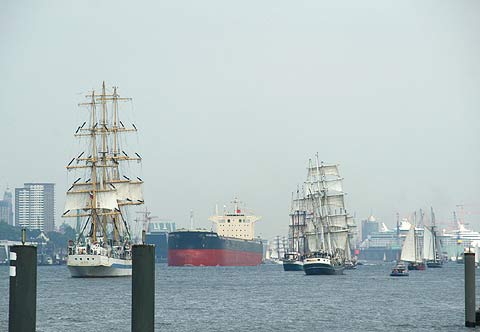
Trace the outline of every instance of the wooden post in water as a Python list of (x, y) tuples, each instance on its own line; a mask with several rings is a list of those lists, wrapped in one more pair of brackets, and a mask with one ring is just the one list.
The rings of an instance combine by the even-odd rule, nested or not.
[(155, 289), (154, 285), (155, 279), (155, 268), (154, 259), (155, 245), (133, 245), (132, 284), (132, 332), (154, 332), (154, 305)]
[[(10, 248), (10, 278), (9, 301), (9, 323), (8, 332), (34, 332), (36, 328), (36, 304), (37, 282), (37, 247), (28, 245), (15, 245)], [(26, 242), (22, 238), (22, 243)]]
[(464, 253), (464, 259), (465, 281), (465, 327), (476, 327), (476, 311), (475, 296), (476, 298), (475, 289), (475, 253), (467, 249)]

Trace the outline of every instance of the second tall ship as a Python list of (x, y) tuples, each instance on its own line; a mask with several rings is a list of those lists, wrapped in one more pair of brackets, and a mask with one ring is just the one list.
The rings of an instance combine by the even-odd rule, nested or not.
[(261, 240), (254, 237), (254, 227), (255, 223), (260, 217), (242, 211), (239, 206), (239, 202), (236, 198), (233, 202), (234, 206), (234, 211), (224, 211), (223, 215), (217, 214), (209, 219), (214, 222), (216, 231), (198, 230), (178, 230), (169, 234), (168, 243), (168, 266), (252, 266), (261, 264), (263, 256), (263, 245)]
[(305, 183), (305, 197), (306, 223), (304, 234), (305, 238), (303, 268), (307, 275), (330, 275), (343, 274), (347, 261), (350, 257), (350, 249), (349, 242), (355, 226), (353, 219), (347, 212), (345, 206), (342, 179), (338, 170), (338, 165), (325, 164), (319, 161), (317, 154), (315, 162), (309, 161), (307, 181)]

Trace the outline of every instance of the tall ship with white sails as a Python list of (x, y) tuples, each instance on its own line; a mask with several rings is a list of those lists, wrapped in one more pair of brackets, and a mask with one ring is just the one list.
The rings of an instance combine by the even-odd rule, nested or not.
[(424, 258), (429, 269), (430, 268), (441, 268), (443, 265), (443, 259), (442, 248), (441, 243), (438, 236), (433, 208), (431, 210), (432, 226), (425, 226), (424, 231), (423, 241), (424, 247), (423, 245)]
[(304, 188), (303, 187), (301, 192), (297, 187), (296, 197), (292, 196), (292, 202), (290, 215), (291, 223), (289, 226), (289, 250), (285, 252), (283, 260), (282, 260), (284, 271), (303, 271), (303, 258), (305, 254), (305, 243), (306, 245), (305, 230), (307, 213), (306, 204), (306, 200)]
[(317, 153), (315, 163), (309, 162), (307, 181), (305, 182), (307, 207), (309, 220), (307, 218), (306, 239), (307, 253), (303, 261), (303, 267), (306, 275), (334, 275), (343, 274), (346, 261), (349, 256), (349, 238), (355, 226), (353, 219), (348, 213), (345, 207), (344, 194), (342, 183), (343, 178), (339, 174), (338, 165), (319, 162)]
[(129, 206), (143, 204), (143, 180), (127, 172), (133, 170), (132, 162), (140, 163), (142, 159), (138, 153), (128, 151), (125, 145), (126, 139), (125, 134), (138, 132), (135, 124), (125, 125), (122, 121), (119, 104), (130, 101), (132, 99), (120, 97), (117, 87), (107, 91), (104, 82), (100, 92), (93, 91), (86, 96), (87, 101), (78, 105), (88, 108), (88, 116), (85, 121), (76, 129), (75, 136), (84, 141), (84, 149), (67, 164), (67, 169), (75, 173), (75, 180), (66, 193), (65, 211), (63, 217), (77, 218), (82, 226), (77, 238), (69, 241), (67, 265), (72, 277), (108, 277), (131, 276), (132, 268), (131, 246), (136, 234), (131, 234), (128, 210)]

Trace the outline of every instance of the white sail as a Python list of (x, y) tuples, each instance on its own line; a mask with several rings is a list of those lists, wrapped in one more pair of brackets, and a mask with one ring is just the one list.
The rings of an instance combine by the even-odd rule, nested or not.
[(298, 199), (294, 199), (292, 202), (292, 212), (299, 211), (305, 211), (306, 209), (306, 199), (304, 198), (300, 198)]
[(342, 215), (335, 215), (329, 216), (329, 222), (330, 226), (333, 226), (339, 228), (345, 228), (345, 230), (348, 226), (347, 221), (347, 216), (344, 214), (340, 214)]
[(351, 251), (350, 244), (350, 240), (347, 236), (345, 251), (345, 256), (346, 260), (351, 261)]
[[(321, 175), (330, 176), (339, 176), (338, 167), (338, 165), (322, 165), (317, 168), (316, 166), (308, 168), (308, 177), (320, 177)], [(320, 170), (320, 175), (319, 173)]]
[(69, 191), (67, 193), (64, 210), (65, 211), (84, 210), (91, 209), (91, 197), (89, 192), (83, 192)]
[(114, 183), (116, 189), (117, 195), (117, 199), (120, 201), (143, 201), (143, 193), (142, 186), (143, 182), (126, 181)]
[(345, 208), (344, 210), (345, 205), (344, 200), (344, 195), (342, 194), (339, 194), (335, 195), (330, 195), (326, 196), (325, 200), (325, 204), (327, 207), (329, 214), (338, 213), (344, 213)]
[(315, 233), (309, 232), (305, 234), (309, 252), (310, 251), (314, 251), (321, 250), (318, 239), (318, 235)]
[(117, 194), (115, 190), (110, 190), (108, 191), (97, 191), (96, 196), (96, 208), (100, 209), (113, 210), (118, 209)]
[(331, 249), (337, 249), (346, 250), (346, 245), (349, 233), (347, 229), (343, 230), (335, 231), (330, 231), (330, 237), (332, 242), (333, 248)]
[(426, 227), (424, 228), (423, 245), (423, 258), (427, 260), (434, 260), (435, 258), (434, 245), (434, 239), (431, 231)]
[[(86, 192), (68, 191), (67, 194), (64, 211), (87, 210), (92, 208), (92, 198), (93, 194), (90, 192)], [(96, 191), (96, 208), (99, 209), (113, 210), (118, 209), (118, 205), (116, 197), (116, 192), (113, 190), (109, 191)]]
[(324, 188), (330, 192), (343, 192), (342, 179), (335, 179), (333, 180), (325, 180), (324, 182)]
[(416, 255), (415, 257), (416, 251), (415, 231), (414, 227), (411, 227), (404, 241), (401, 254), (401, 261), (410, 262), (416, 262)]
[(356, 228), (357, 227), (355, 222), (354, 217), (349, 215), (348, 217), (347, 215), (347, 226), (352, 229), (352, 228)]

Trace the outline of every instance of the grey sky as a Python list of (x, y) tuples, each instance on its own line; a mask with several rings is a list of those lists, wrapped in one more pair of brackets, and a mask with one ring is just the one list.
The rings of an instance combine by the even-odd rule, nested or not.
[[(12, 188), (31, 181), (57, 182), (57, 213), (61, 213), (67, 181), (66, 163), (79, 151), (72, 135), (82, 118), (77, 103), (82, 101), (82, 93), (101, 86), (101, 80), (120, 87), (120, 93), (134, 98), (135, 123), (140, 130), (139, 139), (147, 205), (155, 215), (173, 218), (179, 226), (187, 226), (190, 208), (195, 210), (197, 225), (209, 227), (207, 219), (217, 202), (221, 205), (237, 195), (262, 218), (256, 232), (267, 238), (286, 233), (291, 192), (305, 179), (307, 162), (318, 150), (321, 160), (339, 163), (348, 197), (346, 207), (360, 219), (372, 212), (381, 220), (392, 226), (397, 211), (404, 215), (418, 208), (433, 205), (441, 221), (448, 221), (456, 204), (466, 203), (472, 212), (480, 212), (480, 143), (479, 124), (480, 114), (480, 1), (222, 1), (21, 1), (5, 0), (0, 3), (0, 107), (2, 154), (0, 162), (0, 191), (8, 183)], [(471, 221), (480, 230), (479, 216), (471, 215)]]

